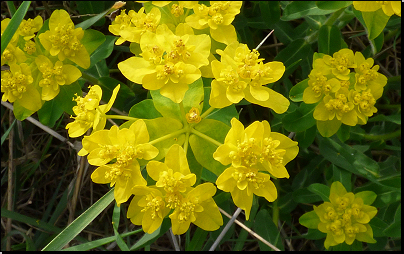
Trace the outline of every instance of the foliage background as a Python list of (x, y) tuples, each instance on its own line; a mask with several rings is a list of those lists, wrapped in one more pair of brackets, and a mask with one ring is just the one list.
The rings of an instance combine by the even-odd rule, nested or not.
[[(298, 221), (301, 215), (321, 203), (319, 183), (329, 186), (335, 181), (341, 181), (349, 191), (357, 192), (367, 190), (374, 191), (378, 196), (374, 205), (380, 210), (371, 223), (377, 244), (361, 244), (356, 241), (353, 246), (341, 245), (332, 249), (377, 250), (401, 250), (401, 18), (393, 14), (381, 35), (369, 42), (359, 13), (346, 1), (344, 8), (320, 2), (271, 2), (245, 1), (240, 13), (233, 22), (241, 42), (254, 49), (273, 28), (273, 33), (260, 49), (260, 56), (269, 61), (282, 61), (287, 70), (281, 79), (271, 87), (288, 98), (292, 87), (309, 76), (312, 66), (312, 58), (314, 51), (331, 54), (344, 46), (374, 59), (380, 70), (388, 79), (383, 95), (376, 103), (377, 112), (366, 125), (344, 128), (331, 138), (324, 138), (318, 134), (312, 114), (313, 108), (292, 98), (290, 107), (285, 114), (279, 115), (268, 109), (243, 101), (235, 106), (245, 127), (254, 121), (268, 120), (273, 131), (280, 132), (286, 135), (295, 132), (294, 140), (299, 142), (300, 152), (296, 159), (286, 165), (291, 178), (278, 180), (279, 199), (271, 204), (262, 199), (255, 199), (249, 222), (241, 215), (237, 219), (282, 250), (323, 250), (324, 234), (301, 226)], [(2, 202), (2, 251), (9, 240), (12, 250), (40, 250), (64, 228), (109, 191), (108, 185), (99, 185), (92, 182), (89, 174), (95, 169), (84, 162), (78, 165), (76, 150), (45, 132), (29, 121), (15, 121), (10, 109), (1, 106), (2, 166), (1, 188)], [(126, 84), (125, 92), (120, 94), (114, 105), (115, 111), (128, 113), (132, 105), (151, 97), (142, 87), (127, 80), (117, 69), (117, 64), (131, 56), (128, 45), (114, 46), (115, 37), (107, 29), (112, 20), (105, 16), (90, 27), (106, 34), (106, 41), (102, 46), (100, 60), (83, 75), (79, 82), (85, 92), (94, 80), (99, 80), (104, 90), (103, 101), (107, 101), (117, 83)], [(107, 244), (97, 248), (105, 250), (123, 250), (121, 239), (129, 246), (155, 250), (172, 250), (173, 246), (165, 232), (148, 239), (125, 217), (128, 201), (119, 209), (111, 204), (71, 242), (69, 246), (101, 239)], [(54, 9), (64, 9), (72, 15), (73, 22), (77, 24), (108, 9), (114, 3), (105, 1), (90, 2), (70, 1), (37, 1), (31, 3), (25, 19), (40, 15), (47, 20)], [(268, 250), (268, 246), (264, 245), (238, 226), (233, 225), (219, 246), (219, 250)], [(188, 232), (180, 237), (181, 250), (207, 250), (221, 231), (207, 232), (193, 226)], [(65, 112), (61, 117), (50, 117), (45, 124), (66, 138), (65, 126), (71, 120)], [(236, 208), (231, 201), (229, 193), (220, 192), (214, 197), (219, 206), (229, 214), (233, 214)], [(12, 3), (17, 9), (21, 1), (9, 3), (2, 1), (2, 18), (10, 17)], [(13, 194), (13, 211), (7, 211), (7, 191)], [(127, 1), (125, 8), (139, 11), (141, 4)], [(6, 238), (6, 218), (13, 218), (12, 230)], [(131, 236), (119, 238), (114, 234), (114, 230), (120, 233), (132, 232)], [(272, 219), (275, 210), (279, 212), (279, 224), (275, 225)], [(7, 177), (11, 159), (14, 170), (11, 180)], [(203, 180), (213, 180), (208, 171), (202, 171)], [(223, 216), (225, 225), (229, 219)]]

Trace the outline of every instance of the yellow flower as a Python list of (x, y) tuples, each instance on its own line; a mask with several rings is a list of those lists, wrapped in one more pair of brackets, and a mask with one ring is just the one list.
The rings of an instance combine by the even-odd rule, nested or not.
[(136, 186), (132, 188), (132, 192), (135, 196), (133, 198), (128, 208), (127, 214), (127, 218), (130, 218), (131, 222), (136, 225), (141, 225), (144, 232), (151, 234), (160, 227), (165, 216), (167, 216), (171, 209), (165, 206), (164, 198), (162, 193), (154, 186), (149, 187), (145, 186)]
[(356, 90), (350, 90), (349, 97), (355, 106), (355, 109), (357, 113), (357, 115), (362, 124), (366, 124), (368, 117), (372, 116), (373, 114), (377, 112), (377, 108), (374, 107), (376, 100), (372, 93), (371, 89), (370, 89), (363, 91), (359, 92)]
[(1, 65), (5, 65), (6, 64), (8, 65), (13, 64), (17, 64), (24, 63), (26, 60), (27, 59), (23, 51), (18, 47), (13, 45), (14, 44), (9, 43), (6, 49), (4, 50), (2, 55), (1, 56)]
[(331, 95), (326, 95), (323, 99), (317, 106), (314, 111), (313, 116), (316, 120), (323, 121), (327, 121), (332, 120), (335, 118), (344, 124), (351, 126), (355, 126), (358, 122), (357, 114), (354, 109), (354, 105), (349, 96), (349, 92), (347, 88), (340, 88), (335, 94)]
[(355, 56), (355, 61), (357, 65), (355, 77), (356, 78), (355, 89), (359, 91), (362, 90), (367, 90), (369, 87), (375, 94), (376, 99), (381, 97), (383, 92), (383, 88), (387, 83), (387, 78), (383, 74), (376, 72), (380, 69), (378, 65), (373, 65), (375, 61), (371, 58), (365, 59), (362, 53), (356, 51)]
[(140, 45), (142, 50), (142, 57), (132, 57), (118, 64), (118, 67), (124, 76), (135, 83), (142, 84), (145, 89), (152, 90), (160, 90), (161, 95), (166, 97), (177, 103), (181, 103), (189, 85), (201, 77), (200, 67), (209, 64), (208, 58), (210, 47), (210, 41), (208, 35), (203, 35), (183, 34), (182, 32), (187, 29), (182, 25), (175, 36), (165, 25), (160, 25), (157, 29), (155, 34), (147, 31), (142, 37), (140, 41)]
[(283, 134), (271, 132), (270, 126), (267, 121), (260, 122), (256, 121), (245, 129), (242, 123), (234, 117), (231, 121), (232, 127), (227, 134), (223, 145), (219, 146), (213, 155), (214, 159), (220, 162), (224, 165), (232, 164), (233, 168), (243, 166), (249, 168), (255, 168), (261, 171), (266, 171), (277, 178), (290, 178), (285, 165), (297, 156), (299, 150), (296, 142), (291, 140)]
[(263, 58), (260, 59), (258, 51), (248, 49), (247, 45), (241, 44), (236, 41), (227, 46), (224, 51), (216, 50), (221, 56), (221, 62), (216, 60), (212, 61), (212, 71), (215, 78), (211, 83), (212, 88), (209, 102), (212, 107), (218, 108), (222, 108), (238, 102), (244, 98), (248, 101), (262, 106), (271, 108), (276, 112), (280, 114), (286, 111), (290, 104), (289, 100), (282, 95), (263, 85), (278, 81), (282, 76), (285, 70), (283, 63), (275, 61), (263, 64)]
[(258, 170), (253, 168), (248, 168), (243, 166), (237, 167), (233, 167), (231, 166), (224, 171), (216, 180), (216, 184), (218, 188), (226, 192), (230, 192), (235, 205), (245, 211), (246, 218), (248, 221), (253, 199), (253, 194), (263, 197), (270, 202), (273, 202), (277, 197), (277, 191), (275, 186), (271, 180), (270, 182), (270, 175), (268, 174), (258, 172)]
[(223, 224), (223, 220), (219, 210), (215, 202), (212, 197), (216, 191), (216, 187), (211, 183), (205, 183), (199, 185), (188, 192), (175, 209), (173, 213), (169, 216), (172, 223), (172, 230), (175, 235), (179, 235), (185, 233), (188, 229), (191, 223), (192, 223), (204, 230), (209, 231), (217, 230)]
[(31, 55), (36, 52), (36, 46), (35, 42), (34, 42), (30, 40), (28, 40), (27, 42), (26, 40), (23, 50), (30, 55)]
[[(142, 186), (146, 186), (146, 181), (141, 174), (138, 159), (142, 159), (149, 160), (157, 156), (159, 152), (157, 148), (149, 144), (149, 135), (145, 124), (143, 120), (138, 120), (131, 125), (129, 129), (125, 128), (119, 130), (118, 126), (113, 126), (109, 131), (103, 130), (96, 132), (89, 136), (83, 139), (83, 151), (80, 151), (80, 155), (89, 153), (88, 158), (89, 164), (100, 166), (92, 173), (91, 178), (95, 183), (110, 183), (111, 187), (115, 185), (114, 195), (117, 203), (119, 204), (126, 201), (131, 196), (131, 188), (138, 185)], [(114, 159), (117, 160), (111, 164), (105, 164)]]
[[(324, 243), (327, 250), (330, 246), (334, 246), (344, 242), (351, 245), (355, 239), (364, 242), (373, 243), (377, 242), (373, 238), (373, 233), (372, 229), (368, 223), (377, 213), (377, 208), (370, 206), (376, 195), (372, 192), (362, 192), (355, 194), (351, 192), (347, 192), (343, 185), (338, 181), (331, 184), (330, 194), (329, 198), (331, 202), (325, 202), (318, 206), (314, 206), (314, 210), (319, 219), (319, 222), (317, 228), (322, 232), (328, 234)], [(370, 198), (372, 195), (374, 198)], [(366, 205), (364, 202), (366, 199)]]
[(393, 16), (391, 15), (395, 14), (401, 17), (401, 2), (399, 1), (353, 1), (353, 4), (354, 8), (362, 12), (373, 12), (378, 10), (378, 9), (382, 8), (383, 12), (388, 16)]
[(59, 60), (62, 61), (66, 58), (72, 61), (84, 69), (89, 68), (90, 64), (90, 57), (86, 49), (81, 42), (80, 42), (84, 35), (84, 31), (80, 28), (74, 28), (74, 24), (70, 18), (69, 14), (64, 10), (55, 10), (52, 14), (49, 20), (49, 30), (39, 35), (39, 39), (44, 48), (49, 51), (52, 56), (58, 56)]
[(341, 80), (348, 80), (349, 78), (350, 68), (355, 68), (358, 66), (355, 62), (355, 58), (352, 50), (344, 48), (334, 53), (332, 57), (328, 55), (324, 55), (323, 59), (326, 65), (330, 66), (332, 72), (335, 76), (337, 78)]
[(40, 55), (34, 60), (39, 70), (42, 74), (42, 77), (39, 82), (39, 86), (42, 87), (42, 100), (46, 101), (51, 100), (58, 95), (60, 90), (59, 86), (64, 85), (68, 85), (72, 83), (81, 77), (81, 73), (79, 69), (72, 65), (66, 64), (64, 65), (61, 61), (57, 61), (54, 65), (46, 56)]
[(41, 28), (43, 24), (43, 20), (41, 16), (38, 16), (33, 19), (23, 20), (18, 28), (18, 31), (21, 36), (24, 36), (24, 40), (29, 40), (35, 36), (34, 33), (38, 32)]
[(297, 142), (291, 140), (287, 137), (279, 133), (271, 132), (270, 126), (267, 121), (253, 123), (244, 130), (244, 126), (234, 117), (231, 121), (232, 127), (226, 136), (224, 144), (218, 147), (212, 156), (224, 165), (232, 164), (232, 166), (226, 169), (217, 179), (216, 184), (219, 189), (231, 193), (234, 203), (239, 207), (245, 210), (247, 219), (248, 219), (252, 204), (253, 194), (264, 197), (270, 202), (274, 201), (277, 197), (276, 189), (274, 185), (270, 180), (270, 174), (261, 173), (258, 171), (265, 171), (277, 178), (290, 178), (285, 166), (286, 164), (297, 156), (298, 152)]
[(210, 5), (208, 8), (206, 5), (202, 4), (195, 5), (193, 8), (194, 14), (187, 16), (185, 20), (187, 24), (196, 29), (204, 29), (208, 27), (210, 28), (210, 34), (213, 39), (219, 42), (221, 42), (227, 45), (235, 41), (237, 41), (237, 37), (235, 29), (231, 24), (235, 17), (240, 11), (242, 5), (242, 1), (210, 1)]
[(156, 161), (150, 161), (147, 165), (147, 170), (148, 174), (152, 179), (156, 181), (156, 187), (163, 188), (165, 192), (165, 201), (167, 204), (166, 206), (172, 209), (176, 208), (181, 202), (182, 198), (181, 192), (182, 194), (190, 187), (195, 184), (196, 180), (195, 174), (191, 173), (189, 168), (188, 163), (185, 152), (178, 144), (173, 144), (167, 152), (164, 163)]
[(104, 128), (106, 123), (106, 118), (105, 114), (110, 110), (115, 100), (120, 87), (120, 84), (114, 89), (111, 97), (108, 104), (98, 106), (102, 96), (102, 89), (97, 85), (93, 85), (90, 89), (88, 93), (85, 97), (77, 96), (77, 98), (72, 100), (77, 101), (77, 106), (73, 106), (73, 111), (76, 115), (76, 117), (70, 116), (75, 119), (74, 122), (68, 123), (66, 126), (70, 137), (78, 137), (82, 135), (89, 129), (93, 126), (93, 132), (100, 130)]
[(15, 64), (10, 64), (10, 70), (1, 71), (1, 92), (5, 94), (2, 95), (2, 101), (17, 102), (23, 107), (27, 109), (32, 111), (36, 111), (40, 109), (42, 105), (40, 94), (33, 84), (34, 80), (31, 73), (31, 68), (25, 62), (19, 65)]
[(199, 114), (199, 109), (194, 107), (192, 107), (190, 111), (186, 115), (186, 119), (188, 123), (199, 123), (201, 121), (200, 112)]
[(308, 87), (304, 90), (303, 97), (303, 101), (308, 104), (315, 103), (322, 99), (324, 95), (329, 95), (330, 93), (334, 93), (340, 89), (341, 85), (339, 80), (335, 78), (327, 79), (326, 74), (327, 76), (327, 68), (321, 69), (323, 68), (315, 68), (309, 73)]
[(126, 41), (134, 42), (139, 43), (141, 37), (146, 31), (155, 32), (157, 27), (160, 22), (161, 17), (161, 13), (158, 8), (154, 8), (147, 14), (145, 14), (145, 10), (143, 6), (137, 13), (133, 10), (130, 10), (127, 15), (124, 9), (121, 11), (120, 15), (116, 16), (115, 19), (109, 27), (109, 31), (113, 34), (121, 37), (114, 44), (119, 45)]

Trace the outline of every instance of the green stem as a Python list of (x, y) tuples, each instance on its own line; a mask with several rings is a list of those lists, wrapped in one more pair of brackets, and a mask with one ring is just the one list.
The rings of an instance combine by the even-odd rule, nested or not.
[(109, 73), (117, 73), (121, 71), (118, 69), (109, 69)]
[[(335, 12), (324, 22), (323, 26), (326, 25), (330, 26), (334, 24), (334, 23), (341, 14), (343, 11), (344, 13), (345, 8), (343, 8)], [(313, 43), (313, 42), (317, 41), (318, 36), (319, 32), (319, 30), (317, 30), (312, 33), (312, 34), (305, 37), (306, 42), (309, 44)]]
[(194, 129), (192, 129), (191, 132), (192, 133), (212, 143), (216, 145), (217, 146), (223, 145), (223, 144), (204, 134)]
[(401, 129), (398, 130), (392, 133), (384, 134), (380, 135), (364, 134), (360, 133), (352, 132), (353, 133), (362, 137), (362, 138), (375, 141), (380, 140), (388, 140), (393, 139), (397, 137), (401, 136)]
[(188, 125), (188, 123), (186, 117), (185, 109), (184, 108), (182, 100), (179, 104), (180, 109), (182, 117), (182, 119), (184, 126)]
[(201, 116), (202, 120), (204, 118), (212, 112), (215, 108), (213, 107), (211, 107), (205, 111)]
[(156, 139), (149, 142), (149, 144), (153, 145), (164, 140), (175, 137), (187, 131), (186, 130), (185, 128), (182, 129), (174, 132), (161, 137)]
[(85, 72), (82, 72), (82, 78), (83, 78), (90, 82), (94, 84), (98, 84), (98, 79), (95, 77)]
[[(277, 199), (273, 202), (272, 217), (273, 221), (276, 227), (278, 227), (279, 213), (278, 203), (278, 199)], [(278, 188), (279, 184), (277, 179), (272, 179), (272, 180), (276, 187), (276, 191), (278, 191)]]
[(130, 120), (138, 120), (138, 119), (133, 117), (120, 115), (105, 115), (107, 119), (115, 119)]
[(188, 131), (187, 130), (186, 134), (183, 149), (184, 147), (185, 154), (187, 154), (187, 152), (189, 141), (190, 132)]

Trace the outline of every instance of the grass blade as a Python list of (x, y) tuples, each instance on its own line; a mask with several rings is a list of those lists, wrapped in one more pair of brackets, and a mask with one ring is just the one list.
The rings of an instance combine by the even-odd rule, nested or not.
[(82, 214), (69, 225), (59, 234), (46, 246), (41, 250), (46, 251), (53, 251), (60, 250), (68, 243), (73, 239), (89, 224), (114, 200), (114, 187), (110, 191), (101, 198)]
[(8, 136), (10, 131), (11, 131), (13, 127), (16, 122), (16, 119), (14, 119), (13, 123), (11, 125), (3, 135), (1, 138), (1, 145), (3, 144), (5, 140)]
[(27, 11), (30, 5), (31, 1), (23, 1), (23, 2), (14, 15), (11, 19), (10, 22), (1, 37), (1, 54), (3, 54), (3, 52), (17, 30)]

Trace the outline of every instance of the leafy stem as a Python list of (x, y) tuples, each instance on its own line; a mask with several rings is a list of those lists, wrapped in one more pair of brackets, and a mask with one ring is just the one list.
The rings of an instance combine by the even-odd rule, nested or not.
[(175, 137), (187, 131), (187, 129), (185, 128), (179, 130), (163, 136), (153, 140), (149, 142), (149, 144), (153, 145), (164, 140)]
[(218, 146), (222, 145), (223, 144), (210, 137), (194, 129), (191, 129), (191, 133), (192, 133), (212, 143)]
[(130, 120), (137, 120), (137, 118), (132, 117), (128, 116), (118, 115), (106, 115), (104, 116), (108, 119), (115, 119)]
[(209, 115), (215, 108), (214, 107), (210, 107), (210, 108), (206, 110), (202, 115), (201, 113), (201, 117), (202, 119)]

